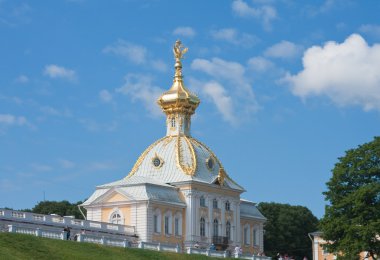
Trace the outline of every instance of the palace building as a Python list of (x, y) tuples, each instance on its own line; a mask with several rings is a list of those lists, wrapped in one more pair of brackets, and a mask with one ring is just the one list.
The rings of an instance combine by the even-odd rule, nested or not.
[(259, 211), (253, 202), (242, 199), (241, 194), (246, 190), (231, 178), (214, 152), (203, 143), (191, 136), (191, 118), (200, 103), (200, 99), (186, 88), (183, 80), (181, 60), (188, 49), (182, 46), (181, 42), (177, 40), (173, 49), (175, 60), (175, 73), (173, 83), (170, 89), (159, 97), (158, 104), (166, 115), (167, 135), (156, 141), (147, 148), (137, 160), (129, 174), (121, 180), (98, 186), (93, 194), (82, 205), (87, 211), (87, 219), (97, 221), (134, 226), (139, 240), (147, 242), (175, 243), (185, 247), (192, 247), (197, 246), (206, 248), (213, 244), (219, 249), (223, 250), (240, 245), (244, 253), (256, 254), (264, 251), (263, 244), (264, 224), (266, 219)]

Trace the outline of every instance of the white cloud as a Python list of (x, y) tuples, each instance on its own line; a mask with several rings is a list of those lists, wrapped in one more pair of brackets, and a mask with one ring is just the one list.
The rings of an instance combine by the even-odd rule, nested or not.
[(40, 109), (40, 111), (46, 115), (53, 116), (70, 117), (73, 115), (69, 109), (65, 109), (61, 110), (61, 111), (53, 107), (49, 106), (41, 106)]
[(17, 83), (24, 84), (29, 82), (29, 78), (28, 77), (24, 75), (21, 75), (19, 76), (15, 79), (16, 84)]
[(271, 30), (271, 21), (277, 18), (277, 12), (275, 8), (269, 5), (263, 5), (257, 8), (251, 7), (248, 4), (242, 0), (234, 0), (232, 4), (232, 8), (233, 12), (239, 16), (244, 17), (251, 17), (256, 18), (261, 20), (265, 29), (267, 30)]
[(76, 79), (76, 74), (74, 70), (69, 69), (56, 65), (53, 64), (45, 66), (44, 72), (44, 76), (45, 75), (51, 78), (59, 78), (66, 79), (71, 81), (75, 81)]
[(376, 38), (380, 39), (380, 25), (370, 24), (366, 24), (361, 26), (360, 25), (359, 31), (368, 35), (370, 35)]
[(75, 167), (76, 165), (75, 163), (69, 160), (63, 159), (59, 159), (58, 162), (62, 168), (66, 169), (70, 169)]
[(239, 45), (247, 47), (249, 47), (256, 43), (259, 39), (255, 36), (250, 34), (244, 33), (239, 33), (236, 29), (230, 28), (224, 28), (217, 30), (211, 31), (211, 35), (214, 39), (218, 40), (222, 40), (226, 41), (235, 45)]
[(222, 115), (225, 120), (233, 124), (235, 124), (237, 119), (235, 116), (234, 112), (232, 99), (231, 97), (227, 95), (227, 93), (225, 89), (222, 85), (217, 82), (213, 81), (209, 82), (206, 82), (203, 86), (203, 92), (212, 99), (213, 102)]
[(191, 27), (186, 26), (184, 27), (178, 27), (173, 31), (173, 35), (175, 35), (191, 38), (195, 36), (196, 34), (195, 30)]
[(157, 102), (158, 97), (165, 91), (158, 87), (153, 85), (151, 77), (146, 75), (138, 74), (134, 74), (130, 73), (125, 76), (125, 81), (124, 85), (116, 90), (116, 92), (121, 93), (130, 97), (134, 102), (141, 101), (144, 106), (152, 115), (156, 116), (163, 115), (159, 108), (156, 102)]
[(0, 125), (7, 126), (21, 126), (29, 124), (25, 117), (21, 116), (16, 116), (9, 114), (0, 114)]
[(302, 98), (310, 96), (320, 96), (324, 95), (328, 97), (335, 103), (340, 106), (355, 105), (361, 105), (365, 111), (373, 109), (380, 110), (380, 44), (369, 46), (365, 40), (358, 34), (353, 34), (342, 43), (332, 42), (328, 42), (323, 46), (314, 46), (310, 48), (304, 53), (303, 60), (304, 69), (295, 75), (288, 75), (282, 80), (291, 84), (291, 89), (293, 94)]
[(269, 57), (276, 58), (282, 58), (286, 59), (293, 58), (297, 56), (302, 53), (302, 46), (294, 44), (294, 43), (287, 41), (282, 41), (270, 47), (265, 50), (264, 55)]
[(166, 72), (168, 69), (167, 65), (161, 60), (152, 60), (151, 62), (151, 66), (156, 70), (162, 72)]
[(99, 97), (102, 102), (107, 103), (111, 102), (113, 98), (112, 94), (107, 90), (101, 90), (99, 93)]
[(34, 164), (31, 164), (31, 168), (35, 171), (40, 172), (48, 172), (52, 170), (53, 168), (51, 166), (43, 164), (36, 163), (32, 163)]
[(205, 73), (212, 78), (203, 81), (199, 81), (192, 79), (191, 85), (196, 87), (199, 91), (213, 102), (223, 117), (223, 119), (235, 125), (248, 117), (258, 110), (258, 106), (251, 86), (251, 82), (245, 74), (246, 72), (245, 68), (240, 63), (223, 60), (219, 58), (214, 58), (210, 60), (200, 59), (196, 59), (191, 63), (191, 68)]
[(122, 40), (118, 40), (117, 42), (106, 47), (103, 50), (104, 53), (109, 53), (117, 55), (125, 58), (134, 63), (138, 64), (142, 64), (146, 62), (147, 50), (144, 46), (139, 45), (135, 44)]
[(248, 63), (249, 68), (253, 70), (254, 71), (262, 73), (267, 71), (275, 67), (273, 63), (269, 60), (263, 57), (261, 57), (257, 56), (259, 57), (254, 57), (249, 59), (247, 63)]

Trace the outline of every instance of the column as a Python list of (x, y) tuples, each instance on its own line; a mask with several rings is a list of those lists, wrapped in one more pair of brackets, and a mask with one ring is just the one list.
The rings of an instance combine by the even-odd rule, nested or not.
[(221, 214), (221, 229), (220, 236), (226, 236), (225, 229), (226, 225), (225, 216), (225, 203), (226, 201), (222, 199), (220, 200)]

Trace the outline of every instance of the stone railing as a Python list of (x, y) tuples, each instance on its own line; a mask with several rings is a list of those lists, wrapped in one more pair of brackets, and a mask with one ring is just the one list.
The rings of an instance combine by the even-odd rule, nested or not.
[(219, 251), (207, 249), (194, 248), (190, 247), (186, 250), (187, 255), (188, 254), (197, 254), (214, 257), (227, 258), (228, 256), (228, 252), (226, 251)]
[(50, 238), (53, 239), (66, 240), (66, 231), (58, 231), (46, 230), (38, 228), (22, 227), (13, 225), (9, 225), (8, 228), (8, 232), (13, 233), (19, 233), (23, 234), (34, 235), (40, 237)]
[(235, 256), (233, 257), (242, 259), (257, 260), (270, 260), (273, 258), (265, 256), (253, 255), (245, 255), (237, 254), (237, 253), (233, 255)]
[(73, 238), (78, 242), (83, 242), (92, 243), (110, 246), (121, 247), (125, 247), (123, 248), (130, 247), (130, 243), (128, 240), (124, 239), (119, 239), (111, 237), (104, 236), (100, 236), (85, 234), (78, 234)]
[(152, 242), (140, 242), (138, 246), (138, 248), (152, 250), (158, 251), (173, 252), (179, 253), (181, 250), (180, 246), (177, 244), (164, 244)]
[(17, 222), (25, 222), (33, 224), (42, 225), (40, 224), (46, 225), (62, 227), (67, 227), (79, 229), (83, 229), (101, 232), (116, 233), (121, 234), (132, 235), (136, 234), (134, 226), (121, 225), (87, 220), (76, 219), (69, 217), (63, 217), (55, 215), (45, 215), (28, 212), (17, 211), (13, 210), (4, 209), (0, 209), (0, 220), (5, 220)]

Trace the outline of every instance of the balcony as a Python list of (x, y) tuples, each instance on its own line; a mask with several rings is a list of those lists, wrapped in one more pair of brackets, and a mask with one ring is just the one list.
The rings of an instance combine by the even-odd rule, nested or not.
[(229, 241), (228, 237), (222, 236), (213, 236), (212, 238), (212, 242), (216, 247), (222, 249), (220, 250), (225, 250), (228, 246), (229, 245)]

